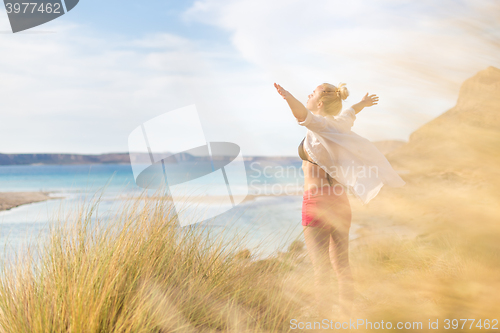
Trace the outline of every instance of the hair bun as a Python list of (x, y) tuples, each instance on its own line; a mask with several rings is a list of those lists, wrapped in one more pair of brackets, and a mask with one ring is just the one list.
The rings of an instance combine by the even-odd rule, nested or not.
[(347, 88), (345, 83), (339, 83), (338, 87), (337, 88), (337, 93), (338, 93), (340, 98), (343, 100), (347, 99), (348, 95), (349, 97), (349, 92)]

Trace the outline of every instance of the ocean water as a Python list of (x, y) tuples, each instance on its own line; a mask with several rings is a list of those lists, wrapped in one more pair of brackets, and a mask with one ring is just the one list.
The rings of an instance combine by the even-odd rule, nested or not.
[[(48, 227), (59, 217), (75, 212), (83, 201), (100, 195), (98, 214), (101, 219), (110, 216), (119, 209), (120, 197), (138, 194), (144, 190), (135, 184), (131, 166), (127, 164), (97, 164), (95, 165), (50, 165), (0, 166), (0, 192), (31, 192), (40, 191), (49, 192), (55, 199), (43, 202), (24, 205), (5, 211), (0, 212), (0, 254), (10, 253), (24, 247), (30, 242), (35, 242), (48, 231)], [(259, 245), (264, 254), (286, 247), (290, 242), (301, 236), (301, 209), (303, 178), (300, 159), (295, 163), (282, 164), (259, 162), (245, 163), (247, 175), (240, 184), (231, 184), (234, 194), (243, 193), (248, 186), (249, 194), (274, 194), (279, 196), (258, 197), (254, 200), (243, 203), (209, 221), (214, 232), (230, 229), (234, 232), (244, 232), (250, 249)], [(182, 174), (183, 168), (176, 171)], [(215, 191), (212, 195), (220, 195)]]
[[(31, 242), (38, 242), (47, 234), (49, 226), (59, 218), (69, 216), (69, 222), (82, 203), (100, 197), (98, 209), (94, 218), (106, 220), (119, 210), (124, 197), (137, 195), (145, 190), (136, 185), (131, 167), (127, 164), (98, 164), (94, 165), (50, 165), (0, 166), (0, 192), (33, 192), (40, 191), (49, 192), (54, 199), (42, 202), (23, 205), (0, 213), (0, 257), (23, 250)], [(301, 219), (303, 182), (302, 163), (298, 158), (296, 162), (245, 162), (246, 176), (241, 177), (241, 183), (231, 183), (231, 188), (234, 195), (245, 192), (248, 187), (249, 194), (274, 194), (267, 196), (258, 196), (253, 200), (244, 202), (205, 223), (215, 233), (232, 233), (229, 237), (239, 233), (245, 234), (246, 246), (252, 251), (258, 247), (263, 256), (279, 249), (284, 250), (295, 238), (303, 241)], [(352, 224), (350, 238), (356, 238), (355, 233), (357, 226)], [(170, 169), (182, 176), (184, 169)], [(156, 190), (148, 190), (148, 195), (154, 194)], [(219, 191), (214, 191), (211, 195), (220, 195)]]

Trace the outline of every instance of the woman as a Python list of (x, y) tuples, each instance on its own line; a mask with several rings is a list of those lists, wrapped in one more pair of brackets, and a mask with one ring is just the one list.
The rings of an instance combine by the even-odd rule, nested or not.
[(348, 189), (365, 204), (377, 195), (382, 185), (387, 184), (394, 187), (401, 186), (405, 184), (393, 169), (385, 158), (372, 143), (351, 131), (356, 116), (363, 108), (376, 105), (379, 97), (367, 93), (360, 102), (341, 112), (343, 101), (350, 95), (343, 82), (337, 87), (327, 83), (320, 84), (309, 96), (305, 106), (279, 85), (273, 84), (280, 95), (286, 100), (299, 124), (308, 128), (306, 136), (299, 146), (299, 155), (303, 160), (302, 168), (304, 173), (304, 190), (302, 210), (302, 222), (306, 244), (314, 269), (317, 304), (318, 309), (330, 311), (332, 306), (331, 277), (330, 272), (333, 264), (339, 286), (339, 303), (342, 315), (350, 317), (354, 295), (353, 279), (349, 263), (348, 249), (349, 233), (351, 222), (351, 210), (347, 193)]

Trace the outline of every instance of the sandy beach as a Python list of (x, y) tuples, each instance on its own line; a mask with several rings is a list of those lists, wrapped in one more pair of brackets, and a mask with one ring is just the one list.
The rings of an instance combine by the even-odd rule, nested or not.
[(49, 200), (55, 198), (50, 197), (48, 192), (0, 192), (0, 211), (8, 210), (22, 205), (27, 204)]
[[(176, 197), (176, 201), (189, 203), (196, 204), (219, 204), (224, 201), (229, 200), (229, 196), (220, 196), (212, 195), (210, 196), (196, 196)], [(245, 202), (252, 201), (259, 197), (271, 197), (294, 196), (303, 196), (303, 191), (298, 191), (293, 193), (265, 194), (249, 194), (245, 196), (239, 195), (234, 195), (233, 197), (235, 201), (240, 202)], [(157, 200), (161, 198), (158, 196), (149, 196), (148, 199), (151, 200)], [(121, 198), (131, 198), (134, 196), (124, 196)], [(164, 199), (171, 200), (171, 197)]]

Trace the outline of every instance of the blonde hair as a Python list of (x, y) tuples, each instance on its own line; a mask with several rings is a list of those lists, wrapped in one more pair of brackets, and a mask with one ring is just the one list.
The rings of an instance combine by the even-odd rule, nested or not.
[(323, 102), (323, 107), (325, 112), (329, 115), (335, 116), (339, 114), (342, 109), (342, 100), (344, 100), (349, 96), (349, 92), (347, 88), (345, 83), (339, 83), (338, 87), (328, 83), (324, 83), (320, 85), (324, 88), (324, 89), (318, 101)]

